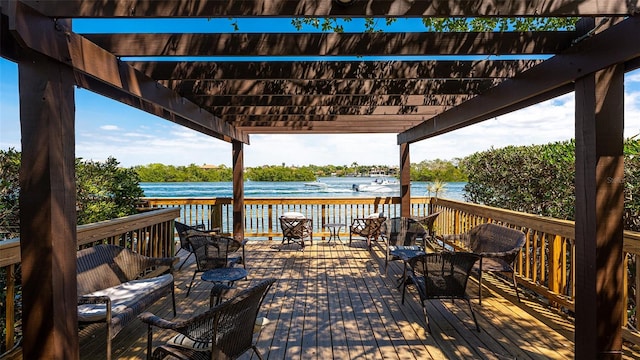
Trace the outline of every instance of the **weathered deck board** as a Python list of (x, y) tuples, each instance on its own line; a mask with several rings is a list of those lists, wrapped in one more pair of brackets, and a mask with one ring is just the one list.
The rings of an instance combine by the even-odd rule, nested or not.
[[(302, 252), (296, 244), (288, 245), (278, 252), (279, 241), (251, 241), (247, 247), (247, 266), (249, 278), (236, 283), (238, 290), (270, 276), (279, 279), (265, 298), (260, 315), (271, 320), (254, 338), (265, 359), (453, 359), (466, 358), (489, 359), (569, 359), (574, 357), (573, 340), (573, 321), (525, 297), (519, 304), (509, 283), (499, 279), (486, 279), (483, 283), (483, 306), (477, 305), (477, 281), (470, 280), (468, 290), (482, 331), (477, 333), (466, 302), (432, 301), (427, 304), (432, 333), (426, 333), (423, 312), (416, 292), (409, 286), (405, 303), (401, 303), (402, 290), (395, 287), (402, 270), (401, 262), (392, 262), (384, 274), (384, 249), (382, 243), (374, 243), (372, 252), (368, 250), (364, 242), (354, 239), (352, 246), (347, 246), (348, 240), (331, 245), (317, 239)], [(198, 274), (189, 298), (184, 297), (194, 269), (193, 259), (176, 276), (176, 296), (179, 319), (208, 308), (210, 284), (199, 280)], [(127, 326), (113, 341), (115, 356), (122, 359), (140, 359), (146, 356), (146, 327), (140, 323)], [(82, 331), (81, 350), (83, 360), (104, 357), (104, 331), (99, 326)], [(165, 318), (171, 319), (170, 299), (165, 299), (154, 305), (151, 311)], [(168, 331), (154, 331), (154, 343), (158, 344), (172, 336)], [(638, 355), (626, 349), (625, 359)], [(249, 350), (242, 359), (256, 358)]]

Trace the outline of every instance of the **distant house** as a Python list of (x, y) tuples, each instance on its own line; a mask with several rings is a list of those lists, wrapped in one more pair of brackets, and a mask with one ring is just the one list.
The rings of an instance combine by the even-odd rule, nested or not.
[(205, 169), (216, 169), (220, 166), (216, 165), (205, 164), (201, 166), (200, 167), (200, 168)]

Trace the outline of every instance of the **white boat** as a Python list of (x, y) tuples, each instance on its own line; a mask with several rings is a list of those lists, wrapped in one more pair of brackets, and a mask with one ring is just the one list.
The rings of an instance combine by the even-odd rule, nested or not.
[(389, 180), (389, 179), (385, 177), (382, 177), (378, 178), (374, 181), (369, 184), (373, 186), (377, 185), (381, 185), (385, 186), (390, 185), (396, 185), (399, 183), (395, 180)]
[(393, 192), (399, 189), (397, 188), (398, 182), (394, 180), (390, 180), (386, 178), (379, 178), (369, 184), (352, 184), (352, 190), (360, 192), (365, 192), (386, 193)]
[(325, 183), (320, 182), (316, 181), (312, 182), (305, 183), (303, 184), (307, 187), (320, 188), (326, 188), (328, 185)]

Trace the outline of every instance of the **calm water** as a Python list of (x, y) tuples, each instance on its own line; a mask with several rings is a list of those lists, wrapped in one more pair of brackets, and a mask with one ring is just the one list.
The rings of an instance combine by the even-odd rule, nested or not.
[[(249, 181), (245, 182), (245, 197), (348, 197), (359, 196), (363, 197), (382, 196), (399, 196), (399, 184), (391, 185), (381, 188), (369, 190), (365, 187), (377, 179), (374, 178), (327, 177), (318, 179), (318, 183), (327, 184), (321, 187), (311, 187), (302, 182), (255, 182)], [(185, 182), (183, 183), (140, 183), (146, 197), (232, 197), (232, 182), (205, 182), (199, 183)], [(446, 183), (444, 191), (437, 195), (441, 197), (456, 200), (463, 200), (463, 190), (465, 183)], [(427, 189), (428, 182), (412, 182), (411, 191), (412, 196), (428, 196)], [(357, 184), (362, 191), (353, 191), (353, 184)]]

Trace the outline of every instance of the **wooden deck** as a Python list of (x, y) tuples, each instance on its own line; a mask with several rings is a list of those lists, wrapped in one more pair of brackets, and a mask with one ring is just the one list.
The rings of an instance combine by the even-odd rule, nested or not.
[[(514, 292), (507, 282), (498, 279), (484, 280), (483, 305), (477, 305), (477, 282), (470, 281), (468, 291), (482, 331), (478, 334), (465, 302), (431, 301), (427, 308), (431, 320), (432, 334), (427, 333), (421, 307), (416, 292), (410, 289), (406, 303), (401, 305), (401, 292), (396, 287), (396, 281), (402, 270), (400, 262), (394, 262), (385, 276), (383, 245), (375, 243), (370, 253), (363, 242), (354, 240), (352, 248), (339, 242), (335, 246), (317, 240), (303, 252), (297, 250), (297, 245), (289, 245), (278, 252), (279, 241), (251, 241), (247, 248), (247, 267), (250, 279), (237, 282), (237, 287), (242, 288), (270, 276), (278, 279), (264, 301), (260, 314), (271, 321), (256, 334), (257, 345), (265, 359), (543, 359), (570, 359), (574, 357), (572, 320), (547, 309), (526, 296), (518, 304)], [(184, 297), (195, 266), (191, 259), (176, 276), (176, 294), (178, 317), (184, 317), (207, 308), (210, 284), (197, 279), (189, 298)], [(141, 359), (145, 357), (146, 327), (141, 323), (128, 325), (113, 341), (114, 358)], [(81, 331), (81, 354), (83, 359), (104, 358), (104, 333), (102, 328), (91, 327)], [(170, 299), (157, 302), (151, 311), (165, 318), (171, 318)], [(157, 344), (171, 336), (165, 332), (154, 332), (154, 339)], [(626, 349), (625, 358), (638, 358), (638, 354)], [(256, 358), (250, 350), (243, 358)]]

